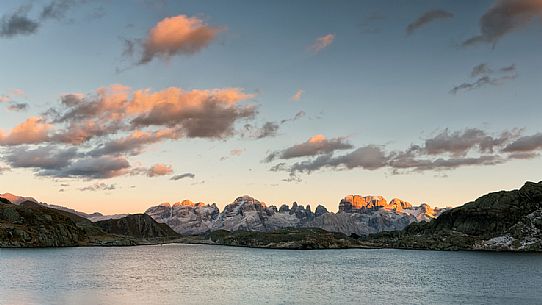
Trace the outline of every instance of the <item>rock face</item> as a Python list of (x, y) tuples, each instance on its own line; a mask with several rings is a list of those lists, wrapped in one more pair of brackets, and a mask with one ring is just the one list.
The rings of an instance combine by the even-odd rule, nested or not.
[(206, 205), (202, 203), (195, 204), (187, 200), (172, 205), (165, 203), (148, 209), (145, 213), (150, 216), (159, 223), (165, 223), (175, 231), (184, 235), (197, 235), (202, 234), (211, 230), (213, 223), (217, 218), (219, 214), (219, 210), (215, 204), (211, 205)]
[[(542, 182), (536, 183), (528, 182), (518, 190), (490, 193), (462, 206), (445, 211), (436, 219), (426, 223), (422, 222), (409, 225), (403, 232), (392, 234), (381, 234), (372, 238), (372, 242), (381, 246), (392, 247), (434, 249), (462, 249), (524, 251), (542, 251)], [(431, 213), (431, 209), (427, 207), (422, 207), (424, 213)]]
[(275, 219), (269, 223), (270, 219), (276, 213), (276, 207), (272, 207), (268, 208), (265, 203), (259, 201), (249, 196), (243, 196), (235, 199), (235, 201), (225, 207), (223, 212), (219, 214), (217, 220), (213, 223), (212, 230), (241, 231), (266, 231), (281, 227), (284, 223), (288, 223), (294, 218), (292, 217)]
[(320, 228), (330, 232), (337, 232), (349, 235), (353, 234), (364, 235), (385, 231), (392, 231), (401, 230), (412, 222), (427, 221), (436, 217), (443, 210), (439, 209), (432, 209), (427, 205), (413, 207), (410, 203), (394, 198), (389, 204), (382, 196), (366, 196), (352, 195), (344, 198), (339, 205), (339, 213), (329, 213), (325, 207), (319, 205), (313, 213), (310, 205), (304, 206), (294, 202), (291, 207), (285, 204), (279, 207), (269, 206), (249, 196), (238, 197), (220, 213), (216, 205), (195, 204), (186, 200), (172, 206), (164, 204), (150, 208), (145, 212), (159, 222), (166, 223), (177, 232), (183, 235), (196, 235), (214, 231), (223, 230), (232, 232), (244, 231), (270, 232), (285, 228)]

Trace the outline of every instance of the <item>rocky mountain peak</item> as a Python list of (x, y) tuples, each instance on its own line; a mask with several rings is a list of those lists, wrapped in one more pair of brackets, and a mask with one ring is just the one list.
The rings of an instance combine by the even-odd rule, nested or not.
[(17, 205), (23, 202), (27, 201), (31, 201), (35, 203), (38, 203), (38, 201), (32, 197), (29, 197), (19, 196), (9, 193), (3, 193), (5, 194), (0, 194), (0, 197), (4, 198), (8, 200), (12, 203)]
[(180, 202), (176, 202), (173, 206), (174, 207), (185, 206), (189, 207), (193, 207), (201, 205), (205, 205), (202, 203), (195, 203), (190, 200), (184, 199), (186, 200), (184, 200)]

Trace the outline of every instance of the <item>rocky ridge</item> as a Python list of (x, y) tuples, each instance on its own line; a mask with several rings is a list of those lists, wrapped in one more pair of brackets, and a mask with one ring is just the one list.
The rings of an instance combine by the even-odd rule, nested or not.
[(76, 246), (127, 246), (148, 243), (159, 242), (179, 237), (171, 229), (163, 224), (159, 224), (147, 215), (135, 215), (116, 220), (105, 220), (98, 225), (85, 218), (69, 212), (48, 207), (30, 200), (12, 204), (9, 200), (0, 197), (0, 247), (53, 247)]
[(149, 208), (145, 213), (157, 221), (168, 225), (179, 234), (186, 235), (198, 235), (220, 230), (232, 232), (241, 231), (269, 232), (286, 228), (319, 228), (331, 232), (336, 232), (348, 235), (364, 235), (386, 231), (392, 231), (401, 230), (411, 223), (430, 220), (438, 216), (445, 209), (434, 209), (425, 204), (416, 207), (405, 201), (396, 198), (388, 203), (382, 196), (368, 196), (350, 195), (341, 200), (338, 213), (329, 212), (324, 206), (320, 205), (313, 211), (310, 205), (304, 206), (294, 202), (291, 207), (284, 204), (278, 208), (274, 205), (269, 206), (249, 196), (238, 197), (221, 212), (215, 204), (209, 205), (202, 203), (195, 204), (188, 200), (172, 205), (166, 203)]
[(104, 215), (98, 212), (95, 212), (91, 214), (86, 213), (62, 206), (40, 202), (33, 197), (28, 197), (15, 195), (10, 193), (3, 193), (5, 194), (0, 194), (0, 198), (4, 198), (13, 204), (18, 205), (24, 202), (29, 201), (38, 204), (42, 206), (59, 210), (71, 213), (90, 220), (94, 222), (102, 220), (114, 219), (118, 219), (126, 216), (129, 214), (122, 214)]
[(367, 237), (367, 241), (371, 246), (402, 248), (449, 250), (486, 250), (509, 251), (542, 251), (542, 182), (536, 183), (528, 182), (518, 190), (494, 192), (483, 196), (462, 206), (445, 211), (436, 219), (425, 223), (413, 223), (400, 232), (394, 232), (382, 233)]

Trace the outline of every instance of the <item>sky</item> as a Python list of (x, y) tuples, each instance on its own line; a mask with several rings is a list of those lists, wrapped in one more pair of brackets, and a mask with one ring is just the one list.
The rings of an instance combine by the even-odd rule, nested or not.
[(540, 181), (542, 134), (540, 92), (542, 80), (542, 0), (440, 1), (125, 1), (44, 0), (40, 1), (1, 1), (0, 10), (0, 193), (8, 192), (88, 212), (135, 213), (162, 202), (192, 201), (214, 203), (222, 208), (239, 196), (250, 195), (270, 205), (298, 203), (325, 206), (336, 212), (339, 200), (349, 194), (376, 195), (438, 206), (458, 206), (488, 192), (521, 187), (525, 181)]

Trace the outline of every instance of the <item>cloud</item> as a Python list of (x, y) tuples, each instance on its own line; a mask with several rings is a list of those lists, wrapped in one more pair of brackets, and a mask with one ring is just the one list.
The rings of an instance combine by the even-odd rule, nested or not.
[(177, 139), (181, 137), (181, 133), (174, 129), (163, 129), (157, 131), (149, 132), (137, 130), (125, 137), (119, 139), (111, 140), (95, 148), (87, 154), (91, 156), (114, 155), (122, 154), (137, 155), (141, 153), (145, 146), (151, 144), (159, 142), (165, 139)]
[[(121, 85), (112, 85), (104, 88), (98, 88), (94, 94), (73, 93), (62, 95), (59, 104), (46, 110), (41, 116), (32, 116), (10, 130), (0, 131), (0, 147), (4, 157), (12, 167), (32, 168), (37, 175), (63, 178), (104, 179), (134, 173), (142, 168), (131, 168), (127, 157), (142, 154), (148, 146), (164, 141), (191, 138), (226, 139), (235, 136), (244, 136), (245, 131), (240, 123), (253, 120), (257, 113), (257, 106), (243, 103), (254, 96), (236, 88), (230, 88), (199, 90), (185, 90), (175, 87), (154, 91), (149, 89), (137, 90)], [(280, 124), (273, 122), (268, 122), (260, 127), (252, 129), (254, 139), (275, 135)], [(144, 169), (144, 174), (150, 177), (174, 173), (168, 166), (157, 166)]]
[(141, 92), (134, 97), (133, 103), (126, 111), (140, 113), (131, 122), (132, 127), (163, 126), (177, 126), (183, 131), (186, 137), (193, 138), (223, 138), (233, 135), (233, 125), (237, 120), (253, 118), (256, 113), (256, 109), (253, 105), (243, 106), (237, 105), (239, 101), (248, 99), (254, 96), (247, 94), (236, 88), (231, 88), (216, 90), (194, 90), (186, 92), (176, 88), (170, 88), (165, 91), (154, 93)]
[(309, 50), (315, 53), (319, 52), (323, 49), (331, 45), (335, 38), (335, 34), (327, 34), (316, 39), (314, 43), (309, 47)]
[(483, 63), (473, 67), (471, 74), (471, 77), (475, 77), (492, 74), (493, 72), (493, 71), (487, 64)]
[(63, 149), (53, 146), (42, 146), (33, 149), (27, 146), (20, 146), (9, 149), (4, 158), (7, 163), (12, 167), (19, 168), (36, 168), (40, 170), (59, 170), (70, 165), (72, 162), (78, 155), (77, 149), (73, 147), (68, 149)]
[(13, 111), (23, 111), (27, 110), (29, 105), (26, 103), (13, 103), (7, 107), (8, 110)]
[(538, 0), (497, 0), (481, 17), (479, 22), (480, 26), (480, 34), (464, 41), (462, 46), (470, 46), (481, 43), (488, 43), (494, 45), (505, 35), (527, 25), (534, 19), (542, 17), (542, 1)]
[(231, 157), (237, 157), (241, 155), (245, 150), (246, 149), (237, 148), (236, 149), (232, 149), (229, 154), (229, 156), (224, 156), (220, 158), (220, 161), (223, 161), (229, 159)]
[(243, 133), (242, 131), (242, 136), (247, 138), (260, 139), (268, 137), (273, 137), (278, 135), (278, 131), (283, 124), (295, 121), (304, 117), (307, 114), (303, 111), (299, 111), (291, 118), (283, 119), (279, 122), (269, 121), (264, 123), (263, 126), (259, 127), (253, 124), (245, 124)]
[(462, 91), (469, 91), (490, 85), (497, 86), (504, 84), (504, 83), (514, 79), (518, 76), (517, 70), (515, 65), (512, 65), (500, 68), (495, 71), (486, 64), (480, 64), (472, 68), (471, 77), (478, 77), (475, 81), (471, 82), (465, 82), (452, 88), (449, 93), (454, 95)]
[(120, 85), (113, 86), (98, 89), (95, 95), (84, 96), (71, 94), (62, 98), (61, 109), (51, 109), (48, 113), (51, 121), (58, 125), (65, 124), (64, 128), (50, 137), (57, 142), (76, 144), (84, 143), (94, 138), (117, 133), (121, 131), (136, 130), (149, 127), (163, 127), (172, 135), (160, 137), (174, 139), (183, 137), (194, 138), (225, 138), (234, 135), (234, 124), (238, 121), (244, 119), (252, 119), (256, 114), (256, 107), (252, 105), (238, 105), (242, 101), (251, 98), (255, 95), (245, 93), (239, 88), (229, 88), (205, 90), (192, 90), (186, 91), (180, 88), (172, 87), (160, 91), (140, 90), (133, 91), (128, 87)]
[(160, 176), (169, 175), (173, 173), (173, 170), (171, 165), (161, 164), (155, 164), (148, 169), (147, 174), (148, 177), (153, 177)]
[(59, 178), (75, 178), (98, 179), (102, 179), (111, 178), (127, 174), (130, 167), (129, 163), (126, 159), (119, 157), (102, 156), (97, 158), (87, 158), (79, 159), (64, 167), (57, 169), (45, 169), (38, 172), (40, 175), (47, 176), (51, 176)]
[(524, 136), (516, 140), (505, 147), (503, 151), (512, 153), (522, 152), (520, 153), (531, 152), (537, 150), (542, 150), (542, 133), (538, 133), (530, 136)]
[(423, 148), (423, 152), (429, 155), (448, 154), (455, 156), (463, 156), (475, 148), (479, 152), (488, 152), (492, 153), (496, 148), (504, 143), (506, 143), (519, 136), (519, 130), (506, 131), (495, 137), (488, 135), (485, 131), (475, 128), (468, 128), (462, 131), (457, 131), (450, 133), (448, 129), (445, 129), (434, 137), (425, 140), (425, 145)]
[(108, 191), (115, 190), (117, 185), (113, 184), (97, 183), (92, 185), (84, 187), (79, 189), (81, 191), (90, 191), (94, 192), (99, 191)]
[(6, 136), (0, 130), (0, 145), (8, 145), (35, 144), (46, 142), (49, 138), (48, 134), (52, 127), (53, 126), (45, 122), (43, 118), (39, 117), (31, 117), (27, 119), (27, 120), (13, 128)]
[(295, 92), (295, 93), (291, 98), (292, 101), (299, 101), (301, 98), (304, 92), (304, 91), (300, 89)]
[(11, 168), (9, 167), (4, 166), (0, 166), (0, 175), (1, 175), (8, 171), (11, 171)]
[(186, 173), (182, 174), (176, 175), (170, 178), (170, 180), (174, 180), (175, 181), (187, 178), (193, 179), (195, 178), (195, 174), (191, 173)]
[[(414, 171), (434, 171), (451, 170), (467, 166), (486, 166), (500, 164), (519, 159), (531, 159), (539, 156), (542, 151), (542, 134), (538, 133), (531, 136), (522, 136), (520, 129), (506, 130), (497, 135), (492, 135), (485, 131), (474, 128), (468, 128), (464, 130), (451, 132), (446, 129), (435, 136), (427, 139), (420, 145), (413, 145), (403, 150), (387, 150), (384, 146), (374, 145), (362, 146), (347, 154), (336, 156), (331, 152), (313, 158), (287, 165), (284, 161), (275, 165), (269, 170), (274, 171), (288, 171), (291, 177), (296, 177), (297, 173), (309, 173), (323, 169), (344, 170), (359, 168), (367, 170), (389, 169), (393, 175)], [(279, 158), (281, 152), (268, 155), (268, 161)]]
[(151, 61), (157, 56), (162, 58), (167, 59), (175, 55), (190, 55), (198, 52), (206, 47), (216, 38), (217, 34), (224, 30), (223, 28), (210, 26), (200, 19), (196, 17), (189, 17), (185, 15), (180, 15), (172, 17), (167, 17), (157, 23), (149, 32), (142, 45), (143, 49), (142, 56), (138, 64), (145, 64)]
[(23, 5), (17, 9), (14, 13), (10, 14), (4, 14), (0, 20), (0, 37), (7, 38), (11, 38), (15, 36), (22, 35), (29, 35), (35, 33), (38, 29), (40, 25), (37, 21), (33, 20), (28, 17), (28, 13), (31, 9), (31, 5)]
[(38, 18), (33, 19), (28, 16), (33, 6), (32, 4), (26, 4), (21, 6), (13, 13), (3, 15), (0, 20), (0, 37), (7, 38), (11, 38), (17, 36), (27, 36), (36, 33), (42, 25), (45, 22), (49, 20), (62, 20), (65, 16), (68, 10), (69, 10), (78, 3), (83, 3), (86, 1), (72, 0), (52, 0), (44, 6), (39, 14)]
[(292, 122), (302, 118), (306, 115), (305, 111), (302, 111), (302, 110), (298, 112), (292, 118), (284, 119), (280, 121), (280, 124), (283, 124), (288, 122)]
[(65, 16), (67, 11), (73, 7), (76, 3), (81, 1), (71, 0), (54, 0), (45, 6), (44, 6), (40, 14), (40, 20), (46, 20), (51, 19), (62, 20)]
[(389, 159), (382, 147), (372, 145), (361, 147), (343, 156), (333, 157), (329, 154), (320, 156), (313, 160), (304, 161), (293, 164), (289, 169), (292, 175), (298, 172), (306, 172), (310, 173), (313, 171), (319, 170), (326, 167), (333, 168), (343, 168), (347, 169), (360, 168), (368, 170), (375, 170), (386, 166)]
[(244, 135), (246, 137), (257, 139), (260, 139), (268, 137), (272, 137), (276, 136), (280, 127), (279, 123), (267, 121), (262, 127), (257, 127), (250, 124), (247, 124), (243, 127), (245, 128)]
[(444, 10), (440, 10), (431, 10), (424, 13), (411, 23), (407, 25), (406, 30), (407, 35), (411, 35), (415, 31), (424, 26), (430, 23), (440, 19), (446, 19), (454, 17), (453, 13)]
[(270, 162), (276, 159), (289, 159), (303, 157), (320, 155), (325, 154), (329, 154), (337, 150), (351, 149), (353, 146), (347, 142), (345, 137), (340, 137), (331, 139), (327, 139), (324, 135), (319, 134), (310, 138), (305, 142), (287, 148), (281, 151), (277, 151), (270, 154), (265, 158), (264, 162)]

